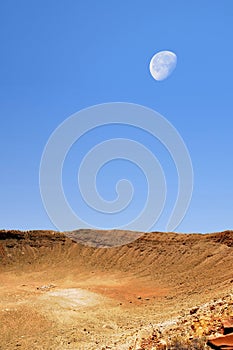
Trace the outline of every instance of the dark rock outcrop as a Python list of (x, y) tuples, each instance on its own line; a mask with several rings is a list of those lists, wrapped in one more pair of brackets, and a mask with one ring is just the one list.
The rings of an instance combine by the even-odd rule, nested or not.
[(222, 321), (222, 332), (223, 334), (217, 337), (209, 339), (207, 343), (211, 348), (216, 349), (222, 350), (224, 349), (233, 350), (233, 317), (228, 317), (230, 318), (224, 319)]

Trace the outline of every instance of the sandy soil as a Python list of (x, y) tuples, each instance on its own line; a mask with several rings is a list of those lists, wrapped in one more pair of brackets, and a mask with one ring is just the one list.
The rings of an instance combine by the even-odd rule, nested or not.
[(198, 236), (200, 235), (151, 234), (141, 238), (125, 246), (110, 248), (99, 248), (87, 247), (74, 242), (60, 234), (48, 232), (46, 234), (36, 231), (32, 234), (2, 235), (0, 254), (1, 261), (0, 272), (0, 350), (23, 349), (97, 349), (127, 349), (135, 344), (136, 339), (150, 335), (153, 324), (164, 321), (168, 322), (179, 315), (183, 310), (232, 290), (233, 280), (233, 270), (232, 233)]
[(0, 337), (0, 349), (28, 348), (29, 344), (34, 349), (53, 349), (101, 349), (106, 346), (110, 346), (122, 348), (122, 343), (132, 343), (132, 336), (134, 337), (135, 330), (144, 328), (156, 319), (154, 314), (158, 314), (160, 307), (156, 306), (155, 301), (160, 303), (162, 296), (166, 294), (166, 290), (159, 289), (151, 284), (144, 285), (143, 281), (136, 280), (128, 276), (122, 276), (100, 273), (89, 276), (82, 273), (74, 277), (67, 275), (67, 271), (56, 271), (60, 276), (55, 279), (53, 274), (47, 270), (42, 273), (38, 272), (18, 273), (6, 272), (1, 274), (1, 281), (0, 294), (1, 298), (0, 307), (1, 332)]

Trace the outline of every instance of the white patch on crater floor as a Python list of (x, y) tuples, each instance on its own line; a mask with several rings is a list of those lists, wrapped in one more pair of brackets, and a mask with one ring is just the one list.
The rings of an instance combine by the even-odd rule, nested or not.
[(67, 289), (62, 289), (54, 291), (51, 291), (42, 296), (42, 299), (44, 296), (52, 302), (59, 304), (60, 307), (68, 308), (72, 308), (90, 306), (98, 304), (100, 301), (101, 297), (95, 293), (90, 292), (82, 289), (76, 288), (71, 288)]

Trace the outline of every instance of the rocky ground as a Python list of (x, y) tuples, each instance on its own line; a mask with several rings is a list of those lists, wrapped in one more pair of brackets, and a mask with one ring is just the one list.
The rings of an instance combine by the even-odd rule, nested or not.
[[(181, 314), (177, 317), (157, 324), (151, 325), (152, 329), (151, 337), (140, 339), (139, 337), (134, 347), (130, 347), (129, 349), (145, 350), (162, 349), (160, 350), (173, 349), (211, 349), (211, 347), (207, 345), (208, 340), (215, 339), (218, 337), (222, 337), (223, 333), (223, 325), (225, 321), (230, 319), (232, 323), (231, 328), (233, 327), (233, 294), (228, 294), (223, 297), (213, 300), (204, 304), (193, 307), (187, 310), (182, 310)], [(220, 345), (219, 347), (212, 347), (218, 349), (222, 349)], [(228, 349), (230, 347), (223, 347), (223, 349)]]

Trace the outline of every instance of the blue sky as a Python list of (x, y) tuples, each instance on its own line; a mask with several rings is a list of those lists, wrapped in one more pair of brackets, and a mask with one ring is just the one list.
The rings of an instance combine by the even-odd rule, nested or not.
[[(0, 147), (1, 161), (0, 184), (0, 228), (31, 229), (54, 229), (41, 201), (39, 185), (39, 169), (42, 152), (49, 137), (56, 127), (72, 114), (84, 108), (97, 104), (117, 101), (141, 104), (157, 111), (170, 121), (182, 136), (189, 150), (193, 165), (195, 181), (192, 200), (188, 212), (176, 232), (210, 232), (233, 228), (233, 166), (232, 157), (233, 145), (232, 128), (233, 94), (232, 90), (233, 72), (233, 47), (232, 43), (233, 27), (233, 2), (229, 0), (217, 1), (154, 0), (136, 1), (83, 0), (72, 1), (19, 1), (13, 0), (0, 2), (1, 51), (0, 60), (0, 107), (1, 129)], [(92, 218), (94, 225), (104, 227), (106, 218), (90, 213), (88, 208), (81, 205), (75, 185), (75, 178), (81, 157), (93, 143), (113, 137), (131, 137), (154, 150), (164, 170), (168, 184), (167, 202), (163, 214), (153, 230), (164, 230), (176, 197), (177, 181), (174, 164), (157, 140), (152, 140), (145, 133), (120, 126), (116, 129), (109, 126), (88, 137), (73, 147), (64, 166), (64, 188), (68, 199), (76, 211), (85, 218)], [(135, 204), (130, 209), (129, 217), (138, 211), (145, 198), (145, 187), (139, 170), (123, 161), (116, 161), (111, 170), (106, 169), (105, 177), (97, 179), (100, 193), (109, 200), (114, 196), (114, 175), (128, 177), (135, 183)], [(169, 78), (157, 83), (151, 76), (148, 68), (151, 56), (161, 50), (175, 51), (178, 59), (176, 69)], [(110, 218), (113, 228), (117, 223), (116, 218)]]

